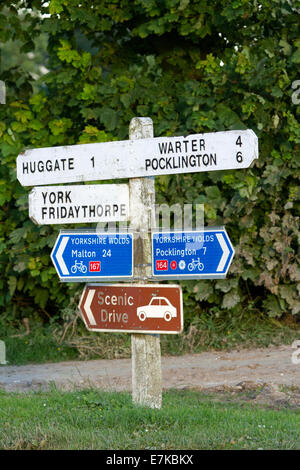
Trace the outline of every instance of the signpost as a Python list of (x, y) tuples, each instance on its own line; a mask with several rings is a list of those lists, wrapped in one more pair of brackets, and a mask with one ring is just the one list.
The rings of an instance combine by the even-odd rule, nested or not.
[[(161, 408), (162, 394), (160, 333), (177, 334), (183, 330), (182, 292), (179, 286), (169, 285), (146, 284), (149, 279), (192, 279), (225, 278), (234, 255), (234, 250), (224, 227), (205, 228), (194, 231), (153, 232), (151, 240), (150, 230), (155, 226), (155, 195), (154, 176), (162, 175), (248, 168), (258, 156), (258, 138), (252, 130), (238, 130), (174, 137), (153, 137), (153, 124), (151, 118), (133, 118), (130, 124), (129, 140), (36, 149), (27, 150), (17, 157), (17, 178), (23, 186), (42, 186), (33, 188), (29, 196), (29, 206), (30, 218), (38, 224), (85, 223), (131, 220), (132, 233), (99, 233), (95, 231), (61, 231), (51, 254), (52, 260), (61, 281), (76, 282), (88, 281), (93, 283), (86, 286), (82, 295), (79, 307), (86, 326), (90, 331), (132, 332), (132, 385), (134, 402), (154, 408)], [(129, 178), (129, 185), (93, 185), (45, 186), (54, 184), (116, 179)], [(94, 284), (95, 281), (111, 281), (130, 280), (133, 284)], [(133, 245), (133, 233), (137, 236)]]
[(36, 187), (29, 193), (29, 217), (37, 224), (55, 224), (78, 223), (125, 221), (129, 219), (129, 189), (127, 184), (108, 184), (106, 185), (82, 185), (58, 186), (50, 186)]
[(183, 328), (183, 318), (182, 295), (181, 288), (177, 285), (159, 285), (153, 284), (149, 285), (137, 284), (88, 284), (85, 288), (82, 295), (79, 306), (84, 322), (88, 330), (103, 332), (156, 333), (176, 334), (181, 332)]
[(51, 258), (61, 281), (76, 282), (92, 281), (107, 279), (117, 280), (121, 279), (125, 280), (133, 277), (133, 235), (130, 233), (99, 233), (95, 231), (73, 231), (61, 231), (51, 254)]
[(219, 228), (213, 227), (207, 227), (202, 230), (190, 231), (158, 232), (152, 232), (152, 259), (153, 277), (163, 279), (194, 279), (225, 278), (234, 255), (234, 250), (227, 233), (224, 227)]
[(100, 143), (84, 144), (69, 146), (44, 148), (27, 150), (17, 157), (17, 178), (23, 186), (44, 185), (62, 183), (102, 180), (121, 178), (131, 178), (184, 173), (248, 168), (254, 159), (258, 158), (258, 138), (252, 130), (233, 130), (229, 131), (174, 137), (164, 137), (136, 139)]

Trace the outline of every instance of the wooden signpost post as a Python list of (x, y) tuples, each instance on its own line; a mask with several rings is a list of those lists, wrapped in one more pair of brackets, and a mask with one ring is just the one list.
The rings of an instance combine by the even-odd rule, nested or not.
[[(162, 401), (162, 384), (161, 361), (160, 338), (159, 334), (148, 335), (140, 334), (133, 334), (131, 337), (132, 355), (132, 393), (134, 402), (148, 406), (152, 408), (160, 408)], [(149, 177), (147, 178), (133, 178), (129, 179), (130, 197), (131, 224), (137, 235), (135, 242), (134, 261), (134, 275), (142, 282), (146, 283), (147, 279), (151, 276), (151, 227), (154, 227), (155, 221), (155, 182), (154, 178)], [(153, 121), (149, 118), (133, 118), (130, 124), (129, 131), (129, 138), (133, 140), (142, 139), (140, 140), (153, 138)]]
[[(95, 231), (61, 231), (51, 254), (54, 265), (61, 280), (66, 282), (130, 280), (131, 284), (90, 284), (85, 287), (79, 306), (86, 327), (92, 331), (125, 331), (131, 333), (132, 343), (132, 395), (134, 403), (160, 409), (162, 401), (162, 387), (160, 333), (180, 333), (183, 328), (182, 292), (179, 286), (148, 284), (149, 280), (166, 279), (192, 279), (225, 278), (234, 254), (234, 250), (224, 227), (206, 228), (197, 231), (161, 232), (155, 230), (155, 196), (154, 175), (174, 174), (248, 168), (254, 159), (258, 158), (258, 142), (253, 130), (242, 130), (174, 137), (153, 137), (153, 124), (151, 118), (133, 118), (129, 128), (129, 140), (28, 150), (17, 157), (17, 176), (22, 186), (36, 186), (29, 195), (29, 215), (36, 224), (83, 223), (117, 221), (131, 221), (130, 233), (102, 233)], [(54, 184), (114, 179), (129, 178), (129, 184), (111, 185), (91, 185), (47, 186)]]

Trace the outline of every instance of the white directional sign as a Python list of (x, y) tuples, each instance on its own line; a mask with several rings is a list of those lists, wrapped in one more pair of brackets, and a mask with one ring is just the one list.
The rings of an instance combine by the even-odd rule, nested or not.
[(55, 224), (78, 223), (125, 221), (129, 219), (129, 190), (128, 185), (124, 184), (115, 185), (111, 184), (100, 185), (80, 185), (58, 186), (48, 186), (36, 187), (29, 193), (29, 217), (37, 224)]
[(252, 130), (235, 130), (230, 131), (174, 137), (162, 137), (134, 140), (117, 141), (59, 147), (52, 147), (28, 150), (18, 156), (17, 161), (17, 178), (23, 186), (29, 186), (71, 182), (103, 180), (115, 178), (126, 178), (143, 177), (159, 175), (248, 168), (254, 159), (258, 158), (258, 138)]

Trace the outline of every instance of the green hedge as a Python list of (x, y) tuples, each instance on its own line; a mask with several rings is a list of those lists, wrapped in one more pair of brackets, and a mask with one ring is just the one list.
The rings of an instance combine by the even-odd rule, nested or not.
[[(267, 0), (261, 3), (247, 0), (224, 1), (188, 0), (81, 0), (80, 4), (74, 0), (51, 0), (49, 6), (42, 8), (43, 1), (17, 1), (17, 7), (0, 7), (0, 41), (4, 46), (18, 39), (23, 55), (32, 51), (42, 37), (48, 36), (47, 65), (49, 72), (36, 82), (21, 66), (2, 71), (1, 78), (7, 84), (7, 105), (0, 105), (0, 221), (0, 307), (2, 312), (17, 317), (37, 315), (41, 317), (53, 316), (74, 301), (82, 290), (83, 284), (61, 284), (50, 260), (50, 252), (61, 226), (35, 226), (28, 217), (28, 188), (22, 188), (16, 178), (16, 157), (23, 149), (122, 139), (127, 139), (129, 122), (133, 116), (150, 116), (154, 122), (155, 136), (174, 135), (251, 128), (258, 135), (260, 156), (251, 169), (156, 177), (157, 203), (205, 203), (205, 225), (225, 225), (237, 252), (227, 280), (183, 282), (186, 318), (190, 319), (204, 310), (208, 312), (228, 311), (233, 315), (242, 312), (255, 311), (278, 317), (287, 314), (297, 315), (300, 311), (300, 241), (299, 226), (300, 204), (300, 165), (298, 112), (297, 68), (300, 61), (300, 41), (297, 37), (298, 29), (297, 12), (291, 1)], [(19, 9), (30, 7), (46, 16)]]

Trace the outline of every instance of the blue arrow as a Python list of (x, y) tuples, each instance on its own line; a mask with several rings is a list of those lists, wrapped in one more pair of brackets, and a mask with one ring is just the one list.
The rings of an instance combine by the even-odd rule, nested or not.
[(61, 280), (65, 281), (74, 282), (112, 278), (112, 280), (133, 278), (133, 235), (130, 233), (98, 233), (94, 231), (87, 232), (75, 230), (66, 232), (60, 232), (51, 254), (52, 261)]
[(195, 279), (200, 278), (225, 278), (234, 255), (234, 250), (227, 233), (224, 227), (208, 227), (201, 230), (189, 231), (152, 232), (152, 252), (153, 276), (166, 279), (183, 278)]

